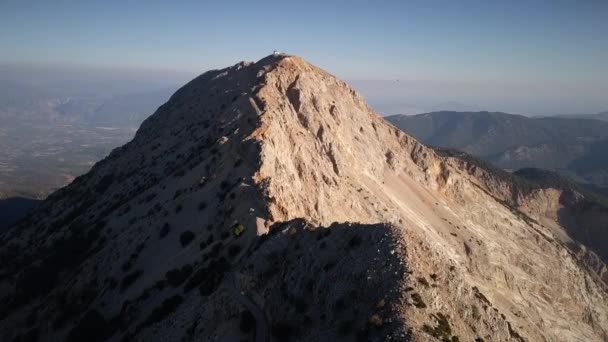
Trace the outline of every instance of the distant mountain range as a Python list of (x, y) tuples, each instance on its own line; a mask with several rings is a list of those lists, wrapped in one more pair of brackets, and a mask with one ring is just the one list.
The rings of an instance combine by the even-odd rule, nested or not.
[(593, 119), (605, 121), (608, 121), (608, 111), (598, 113), (594, 114), (581, 114), (563, 115), (556, 116), (561, 118), (580, 119)]
[(608, 122), (597, 119), (602, 118), (608, 121), (608, 112), (586, 116), (568, 117), (550, 117), (534, 118), (498, 112), (467, 112), (441, 111), (410, 116), (404, 115), (394, 115), (385, 118), (390, 122), (428, 145), (461, 150), (486, 160), (503, 169), (516, 169), (528, 167), (535, 167), (549, 169), (570, 177), (577, 181), (604, 188), (608, 187)]

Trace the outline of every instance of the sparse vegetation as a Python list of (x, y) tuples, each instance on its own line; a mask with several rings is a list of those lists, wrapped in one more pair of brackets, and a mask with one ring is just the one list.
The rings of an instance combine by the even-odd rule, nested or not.
[(422, 330), (428, 334), (438, 339), (445, 341), (453, 341), (451, 334), (452, 333), (450, 325), (446, 316), (441, 313), (436, 313), (438, 314), (431, 315), (436, 321), (436, 325), (433, 327), (424, 323)]
[(418, 277), (417, 280), (420, 284), (426, 287), (429, 287), (430, 285), (428, 281), (427, 282), (426, 278), (422, 277)]
[(143, 273), (141, 270), (137, 270), (130, 273), (124, 277), (121, 283), (121, 291), (123, 291), (133, 284), (141, 275)]
[(181, 233), (179, 239), (182, 247), (185, 247), (190, 244), (195, 237), (195, 235), (192, 231), (188, 230)]
[(425, 308), (427, 307), (419, 293), (412, 293), (411, 297), (415, 307), (420, 308)]
[(180, 285), (191, 275), (193, 270), (191, 265), (187, 264), (180, 269), (173, 269), (168, 271), (165, 276), (167, 283), (171, 286), (176, 287)]
[(245, 231), (245, 226), (242, 224), (237, 223), (232, 227), (234, 235), (238, 237), (239, 236)]
[(170, 231), (170, 227), (168, 223), (165, 223), (162, 227), (159, 234), (159, 238), (161, 238), (161, 239), (168, 235), (169, 231)]
[(85, 255), (93, 246), (99, 235), (99, 230), (93, 229), (89, 230), (78, 220), (70, 224), (68, 235), (57, 240), (52, 244), (42, 262), (37, 267), (36, 265), (25, 268), (22, 276), (18, 279), (16, 287), (18, 291), (13, 299), (13, 305), (23, 304), (40, 295), (45, 294), (50, 290), (55, 283), (60, 272), (64, 270), (72, 270), (81, 263)]
[(172, 313), (180, 306), (183, 301), (182, 295), (175, 295), (164, 300), (160, 306), (155, 308), (145, 320), (144, 325), (150, 325), (161, 321)]
[(184, 292), (187, 292), (199, 286), (199, 290), (202, 295), (206, 296), (213, 293), (223, 278), (224, 274), (228, 267), (227, 261), (221, 259), (217, 261), (212, 261), (208, 267), (202, 268), (194, 272), (184, 286)]

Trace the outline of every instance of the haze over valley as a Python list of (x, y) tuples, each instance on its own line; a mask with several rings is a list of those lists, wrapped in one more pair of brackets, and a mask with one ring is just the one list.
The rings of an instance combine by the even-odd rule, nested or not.
[(0, 198), (22, 196), (41, 199), (90, 169), (92, 165), (109, 154), (111, 150), (129, 141), (143, 120), (170, 96), (177, 89), (179, 80), (184, 77), (182, 73), (175, 73), (169, 78), (157, 73), (140, 72), (123, 75), (88, 69), (24, 68), (7, 70), (4, 66), (0, 87), (4, 90), (0, 95), (0, 180)]

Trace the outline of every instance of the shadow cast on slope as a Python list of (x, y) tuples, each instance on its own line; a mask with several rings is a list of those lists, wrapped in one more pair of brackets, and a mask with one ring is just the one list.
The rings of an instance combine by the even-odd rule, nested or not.
[(273, 225), (270, 235), (261, 237), (248, 258), (244, 273), (255, 281), (254, 292), (263, 297), (264, 310), (269, 316), (271, 334), (277, 340), (385, 340), (390, 337), (406, 341), (410, 336), (396, 308), (403, 307), (402, 289), (408, 273), (405, 245), (396, 228), (387, 224), (334, 223), (328, 228), (311, 226), (303, 218)]
[(558, 221), (566, 230), (567, 234), (577, 243), (572, 243), (568, 246), (580, 256), (584, 264), (598, 275), (604, 283), (608, 285), (608, 270), (605, 265), (608, 261), (608, 207), (593, 201), (589, 200), (585, 197), (579, 197), (571, 192), (564, 191), (559, 199), (562, 206), (558, 211)]
[(41, 201), (39, 200), (22, 197), (11, 197), (6, 199), (0, 199), (0, 235), (5, 232), (13, 225), (35, 208)]

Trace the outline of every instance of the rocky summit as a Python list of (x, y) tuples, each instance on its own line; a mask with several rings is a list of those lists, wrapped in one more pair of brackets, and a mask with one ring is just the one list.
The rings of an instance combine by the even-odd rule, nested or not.
[(246, 61), (225, 69), (208, 71), (185, 85), (141, 125), (134, 139), (95, 165), (91, 171), (55, 193), (0, 238), (0, 340), (9, 341), (471, 341), (608, 341), (607, 210), (575, 190), (533, 185), (463, 155), (430, 149), (382, 119), (351, 86), (296, 56), (272, 55), (254, 63)]

